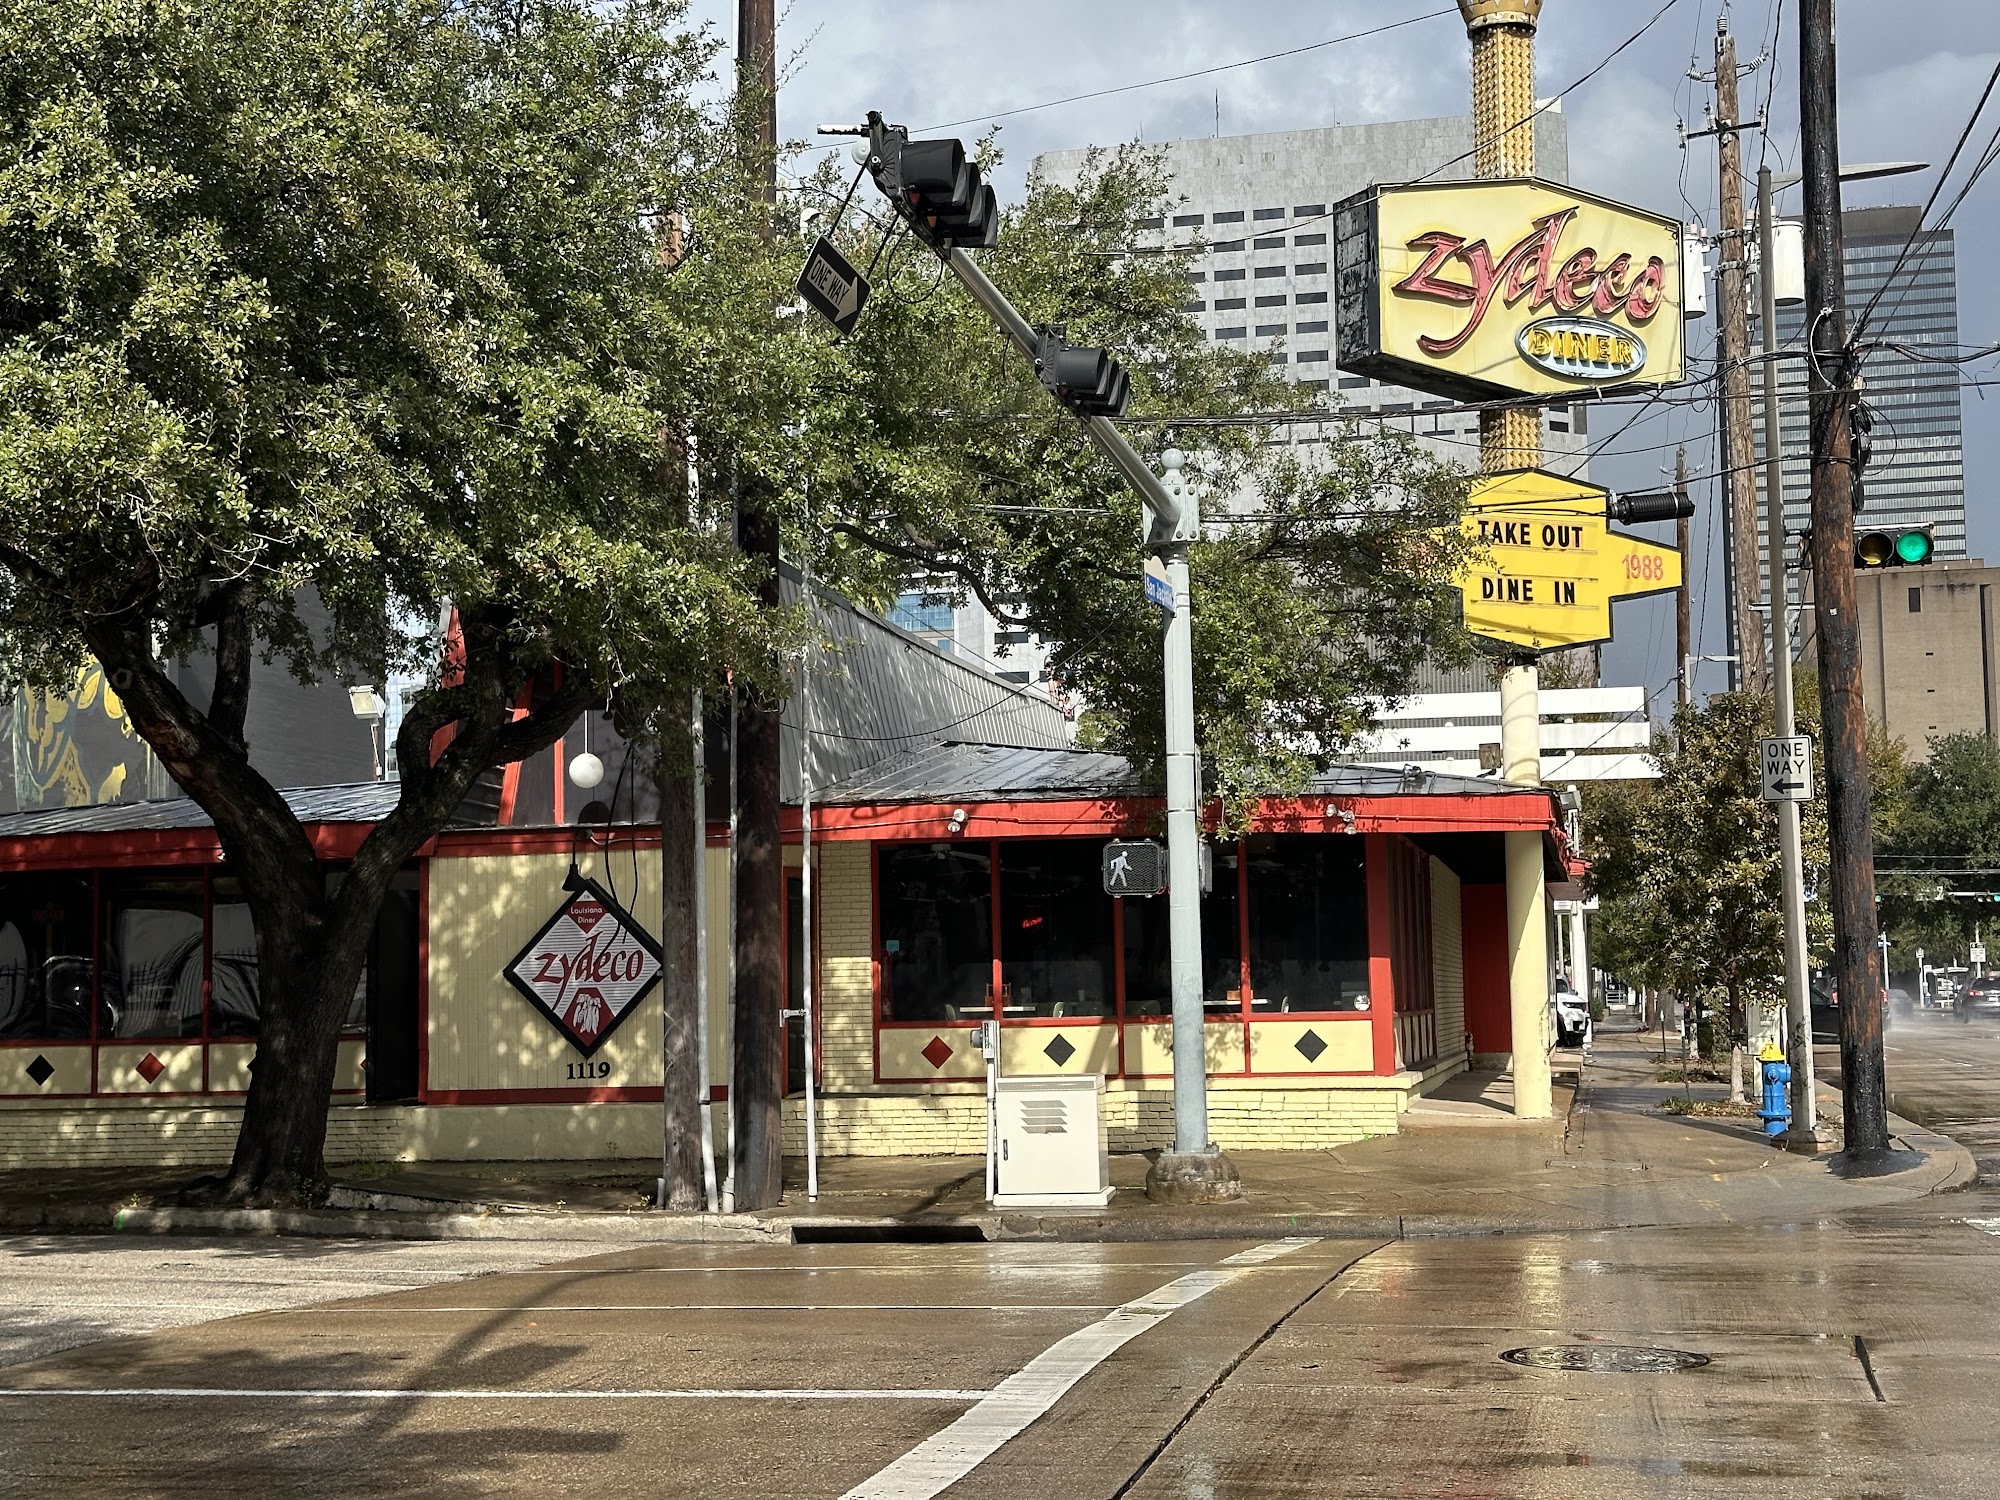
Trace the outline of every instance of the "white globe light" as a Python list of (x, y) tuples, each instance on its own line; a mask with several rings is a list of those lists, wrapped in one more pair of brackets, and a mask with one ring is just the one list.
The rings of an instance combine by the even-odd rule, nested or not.
[(1162, 467), (1171, 472), (1178, 471), (1185, 464), (1185, 455), (1177, 448), (1169, 448), (1161, 454), (1160, 460)]
[(580, 789), (589, 790), (598, 786), (604, 778), (604, 768), (602, 760), (595, 754), (587, 751), (577, 755), (570, 761), (568, 770), (571, 781)]

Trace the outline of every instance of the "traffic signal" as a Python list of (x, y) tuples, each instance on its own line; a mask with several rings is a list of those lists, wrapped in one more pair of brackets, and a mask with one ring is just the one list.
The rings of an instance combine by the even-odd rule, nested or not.
[(896, 179), (892, 193), (915, 233), (935, 248), (989, 249), (997, 245), (999, 216), (995, 190), (985, 182), (979, 166), (967, 160), (963, 145), (957, 138), (901, 142), (892, 163), (885, 165), (883, 177), (893, 168)]
[(1877, 569), (1895, 566), (1911, 566), (1929, 564), (1934, 557), (1934, 540), (1929, 526), (1893, 529), (1873, 529), (1860, 532), (1855, 540), (1855, 566), (1859, 569)]
[(1684, 490), (1662, 490), (1614, 495), (1607, 503), (1607, 512), (1610, 519), (1629, 524), (1642, 524), (1691, 517), (1695, 512), (1695, 503)]
[(1037, 328), (1040, 344), (1035, 366), (1041, 383), (1064, 404), (1083, 417), (1101, 416), (1111, 418), (1123, 416), (1129, 399), (1130, 379), (1120, 364), (1103, 349), (1070, 346), (1061, 328)]

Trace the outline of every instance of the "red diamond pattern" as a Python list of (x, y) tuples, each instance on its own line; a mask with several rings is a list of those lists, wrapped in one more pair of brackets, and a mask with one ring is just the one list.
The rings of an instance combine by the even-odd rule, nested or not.
[(148, 1085), (154, 1083), (160, 1075), (166, 1071), (166, 1065), (150, 1051), (134, 1068)]
[(953, 1048), (940, 1036), (934, 1036), (922, 1050), (921, 1055), (935, 1068), (941, 1068), (953, 1054)]

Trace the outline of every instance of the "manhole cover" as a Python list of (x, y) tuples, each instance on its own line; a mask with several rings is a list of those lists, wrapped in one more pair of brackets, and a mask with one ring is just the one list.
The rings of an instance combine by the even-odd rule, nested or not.
[(1665, 1373), (1704, 1366), (1710, 1363), (1708, 1356), (1689, 1351), (1649, 1347), (1600, 1344), (1521, 1347), (1506, 1351), (1499, 1358), (1511, 1363), (1532, 1368), (1575, 1372), (1648, 1374)]

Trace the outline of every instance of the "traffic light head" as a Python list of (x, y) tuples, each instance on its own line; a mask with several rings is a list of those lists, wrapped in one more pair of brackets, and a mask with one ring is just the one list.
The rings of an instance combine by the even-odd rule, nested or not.
[(1930, 528), (1926, 526), (1894, 529), (1870, 529), (1857, 535), (1855, 543), (1855, 566), (1860, 569), (1876, 569), (1895, 566), (1911, 566), (1929, 564), (1934, 557), (1934, 540)]
[(1040, 380), (1061, 402), (1082, 416), (1122, 417), (1129, 400), (1129, 378), (1121, 366), (1104, 349), (1070, 346), (1059, 329), (1039, 329), (1041, 344), (1036, 366)]
[(986, 249), (997, 245), (998, 225), (997, 196), (985, 182), (980, 168), (967, 160), (962, 143), (954, 139), (903, 142), (898, 153), (899, 200), (905, 216), (919, 236), (937, 248)]
[(1684, 489), (1619, 494), (1610, 498), (1607, 508), (1610, 519), (1629, 524), (1642, 524), (1691, 517), (1695, 512), (1694, 502)]

